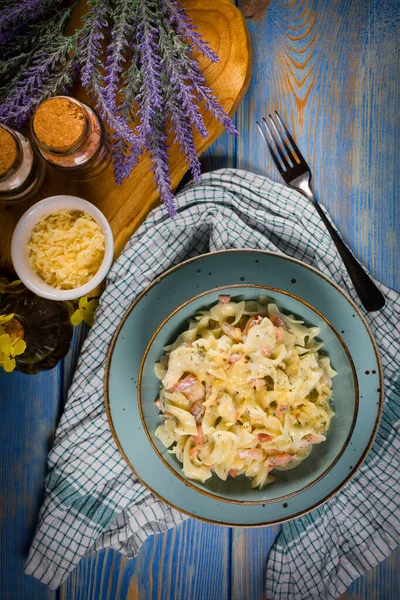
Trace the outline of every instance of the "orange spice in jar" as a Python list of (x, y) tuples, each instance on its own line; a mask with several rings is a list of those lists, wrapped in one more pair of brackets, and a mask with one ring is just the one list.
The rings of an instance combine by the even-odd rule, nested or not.
[(40, 152), (48, 163), (77, 179), (90, 179), (100, 174), (108, 166), (110, 159), (106, 137), (104, 129), (99, 119), (93, 109), (71, 97), (63, 96), (57, 96), (43, 101), (37, 108), (32, 121), (32, 132)]
[(20, 133), (3, 124), (0, 124), (0, 201), (9, 204), (13, 204), (26, 200), (38, 191), (43, 182), (45, 173), (45, 164), (40, 158), (29, 140)]

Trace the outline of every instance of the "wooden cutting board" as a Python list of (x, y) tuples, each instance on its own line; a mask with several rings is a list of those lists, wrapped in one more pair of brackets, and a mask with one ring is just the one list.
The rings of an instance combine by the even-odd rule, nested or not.
[[(111, 224), (115, 241), (115, 259), (118, 257), (128, 239), (150, 211), (159, 203), (159, 195), (151, 171), (151, 162), (149, 156), (143, 155), (129, 178), (120, 186), (115, 183), (111, 166), (100, 176), (88, 182), (73, 182), (52, 168), (48, 168), (45, 183), (36, 197), (20, 205), (11, 207), (0, 204), (0, 272), (12, 273), (12, 264), (10, 254), (12, 233), (19, 218), (34, 202), (49, 196), (60, 194), (76, 195), (92, 202), (103, 212)], [(200, 32), (220, 58), (219, 62), (214, 64), (198, 55), (201, 68), (208, 84), (213, 90), (221, 105), (230, 116), (235, 113), (247, 89), (250, 80), (251, 64), (251, 44), (244, 18), (239, 10), (228, 0), (183, 0), (182, 3)], [(224, 129), (210, 114), (202, 111), (209, 136), (205, 140), (199, 135), (195, 137), (197, 150), (200, 155), (220, 136)], [(181, 155), (179, 147), (170, 140), (169, 147), (172, 186), (175, 190), (188, 168)], [(82, 1), (69, 27), (74, 30), (86, 8), (86, 1)], [(82, 89), (76, 89), (76, 97), (90, 104), (88, 97)]]

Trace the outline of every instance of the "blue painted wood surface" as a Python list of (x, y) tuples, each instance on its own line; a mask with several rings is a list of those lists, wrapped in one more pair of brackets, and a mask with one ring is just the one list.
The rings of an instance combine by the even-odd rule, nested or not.
[[(276, 108), (291, 128), (303, 153), (312, 167), (317, 195), (328, 208), (350, 246), (378, 279), (399, 290), (399, 255), (400, 241), (399, 184), (398, 180), (400, 127), (399, 45), (400, 3), (395, 0), (243, 0), (239, 3), (247, 16), (254, 47), (253, 79), (248, 93), (235, 118), (241, 137), (237, 141), (223, 135), (202, 159), (206, 169), (230, 166), (248, 169), (278, 179), (278, 175), (254, 125), (255, 119)], [(83, 330), (76, 332), (70, 354), (64, 362), (51, 372), (29, 377), (16, 373), (0, 376), (1, 444), (1, 529), (0, 600), (146, 600), (156, 598), (168, 600), (259, 600), (263, 598), (266, 558), (279, 528), (232, 530), (189, 520), (176, 529), (148, 540), (136, 559), (129, 561), (117, 553), (107, 550), (85, 559), (57, 593), (23, 574), (23, 565), (42, 497), (47, 455), (84, 334)], [(399, 576), (399, 551), (353, 584), (342, 598), (348, 600), (396, 600), (400, 597)]]

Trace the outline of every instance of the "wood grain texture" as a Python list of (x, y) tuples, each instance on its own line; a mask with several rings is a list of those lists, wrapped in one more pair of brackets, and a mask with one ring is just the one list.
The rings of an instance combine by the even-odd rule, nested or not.
[(280, 530), (280, 526), (273, 526), (266, 528), (256, 528), (249, 530), (244, 529), (242, 530), (234, 529), (232, 533), (232, 552), (231, 556), (232, 570), (232, 587), (231, 600), (240, 600), (247, 598), (254, 600), (266, 600), (265, 587), (267, 556)]
[(230, 529), (221, 528), (190, 519), (167, 533), (149, 538), (143, 546), (135, 559), (129, 560), (114, 551), (106, 550), (84, 559), (60, 590), (60, 600), (156, 600), (188, 599), (195, 600), (228, 600), (230, 596)]
[(278, 180), (279, 176), (265, 145), (260, 142), (255, 120), (274, 110), (278, 110), (295, 137), (302, 152), (312, 168), (314, 185), (318, 198), (328, 208), (348, 244), (376, 277), (391, 286), (400, 289), (400, 228), (399, 187), (400, 127), (399, 110), (400, 100), (399, 71), (400, 3), (396, 0), (274, 0), (265, 11), (261, 19), (248, 21), (253, 44), (253, 76), (249, 90), (237, 116), (237, 125), (241, 135), (238, 141), (237, 166), (267, 175)]
[[(10, 251), (12, 233), (18, 220), (29, 205), (40, 199), (62, 193), (80, 196), (92, 202), (105, 214), (111, 225), (115, 242), (115, 258), (119, 255), (126, 242), (151, 209), (155, 207), (159, 200), (159, 194), (151, 172), (152, 164), (148, 154), (144, 154), (139, 160), (130, 177), (120, 187), (115, 183), (112, 165), (100, 176), (86, 182), (77, 182), (49, 167), (44, 184), (37, 196), (32, 201), (11, 207), (0, 206), (0, 221), (2, 229), (2, 235), (0, 239), (0, 268), (7, 271), (12, 270)], [(197, 56), (202, 71), (208, 84), (213, 90), (221, 105), (229, 115), (234, 115), (247, 89), (250, 78), (251, 62), (251, 47), (246, 27), (241, 12), (228, 0), (183, 0), (188, 13), (219, 57), (219, 62), (213, 63), (202, 56)], [(172, 189), (176, 188), (188, 168), (187, 164), (180, 151), (179, 144), (173, 143), (174, 134), (170, 133), (168, 145), (171, 170)], [(200, 155), (225, 131), (211, 114), (201, 107), (205, 125), (208, 131), (208, 138), (202, 138), (197, 132), (195, 136), (195, 145)], [(79, 6), (81, 10), (76, 13), (74, 23), (78, 23), (87, 3), (82, 1)], [(75, 95), (80, 99), (90, 104), (90, 100), (81, 89), (77, 89)]]
[(82, 342), (87, 331), (87, 327), (80, 327), (75, 329), (70, 351), (64, 361), (51, 371), (29, 376), (16, 372), (9, 374), (0, 371), (1, 472), (0, 489), (0, 505), (2, 509), (0, 515), (0, 600), (55, 600), (57, 594), (32, 578), (24, 575), (23, 570), (28, 550), (36, 527), (37, 515), (43, 500), (44, 481), (47, 465), (47, 456), (52, 444), (57, 423), (61, 415), (65, 393), (70, 384)]
[[(277, 0), (267, 3), (258, 11), (262, 3), (244, 0), (253, 46), (253, 75), (248, 92), (236, 116), (236, 124), (240, 134), (237, 146), (236, 166), (280, 180), (279, 175), (255, 127), (255, 120), (277, 109), (294, 135), (303, 154), (311, 166), (317, 196), (330, 211), (344, 237), (356, 254), (371, 269), (372, 274), (393, 288), (400, 289), (400, 271), (399, 264), (400, 236), (399, 183), (395, 175), (400, 164), (400, 122), (399, 56), (400, 4), (395, 0)], [(394, 600), (400, 597), (399, 581), (400, 555), (398, 549), (390, 558), (354, 583), (341, 600)], [(262, 598), (257, 575), (249, 577), (240, 557), (248, 555), (248, 549), (253, 547), (253, 556), (258, 557), (268, 546), (269, 532), (260, 530), (258, 543), (254, 545), (254, 531), (239, 532), (234, 538), (232, 567), (239, 579), (236, 583), (244, 598)], [(239, 563), (235, 569), (235, 555)]]
[(37, 514), (42, 503), (47, 454), (51, 446), (59, 408), (59, 398), (61, 386), (61, 367), (32, 377), (18, 373), (6, 374), (0, 373), (1, 450), (0, 513), (0, 596), (2, 600), (55, 600), (55, 594), (44, 585), (25, 576), (23, 570), (27, 553), (36, 525)]
[(400, 581), (399, 577), (400, 567), (400, 552), (398, 548), (389, 558), (352, 584), (346, 593), (341, 596), (339, 600), (394, 600), (400, 598)]

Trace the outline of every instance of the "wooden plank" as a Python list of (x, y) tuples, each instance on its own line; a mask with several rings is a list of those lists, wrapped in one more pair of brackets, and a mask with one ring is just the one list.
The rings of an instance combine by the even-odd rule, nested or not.
[(399, 68), (399, 49), (400, 3), (396, 0), (278, 0), (272, 3), (246, 0), (245, 5), (267, 7), (248, 22), (253, 46), (253, 77), (247, 94), (237, 114), (239, 132), (237, 166), (279, 180), (279, 176), (255, 126), (255, 120), (277, 109), (294, 135), (300, 148), (312, 168), (317, 196), (329, 210), (350, 246), (376, 277), (393, 287), (400, 289), (400, 232), (399, 179), (396, 173), (399, 162), (400, 121), (398, 117), (400, 101)]
[(110, 550), (102, 551), (81, 561), (76, 569), (60, 590), (60, 600), (230, 600), (230, 569), (229, 558), (230, 530), (190, 519), (179, 526), (161, 535), (154, 536), (148, 539), (135, 559), (128, 560), (122, 555)]
[[(235, 118), (239, 132), (237, 166), (279, 180), (279, 176), (255, 126), (255, 120), (277, 109), (294, 134), (300, 148), (312, 167), (317, 195), (330, 211), (348, 243), (376, 277), (395, 288), (400, 288), (399, 252), (400, 244), (399, 183), (394, 174), (399, 161), (399, 127), (398, 110), (400, 97), (398, 84), (400, 4), (393, 0), (385, 0), (381, 2), (292, 0), (286, 1), (241, 0), (239, 4), (247, 17), (253, 45), (253, 77), (247, 94)], [(232, 539), (232, 588), (236, 598), (263, 598), (263, 580), (262, 571), (271, 543), (271, 533), (266, 530), (234, 531)], [(342, 598), (348, 600), (396, 599), (400, 597), (399, 584), (400, 555), (397, 551), (390, 558), (353, 584)]]
[[(236, 151), (237, 139), (226, 132), (221, 135), (221, 136), (212, 146), (212, 147), (206, 150), (200, 159), (203, 173), (223, 168), (236, 168)], [(236, 126), (236, 114), (233, 120)]]
[(2, 473), (0, 488), (2, 510), (1, 515), (1, 557), (0, 566), (1, 598), (9, 600), (55, 600), (57, 594), (31, 577), (25, 576), (23, 572), (28, 550), (36, 527), (37, 517), (43, 499), (44, 479), (47, 467), (47, 458), (62, 409), (64, 393), (69, 386), (78, 356), (80, 347), (87, 330), (85, 326), (75, 329), (70, 351), (66, 358), (53, 370), (29, 376), (16, 372), (9, 374), (0, 371), (0, 413), (1, 427)]
[(1, 590), (1, 598), (5, 600), (55, 600), (56, 594), (34, 579), (24, 575), (23, 570), (30, 543), (36, 527), (37, 515), (42, 502), (47, 456), (54, 434), (58, 414), (61, 384), (61, 368), (59, 367), (49, 372), (40, 374), (33, 377), (17, 373), (6, 374), (0, 372), (1, 457), (2, 462), (0, 488), (1, 500), (0, 572)]
[[(158, 205), (159, 195), (153, 178), (152, 165), (149, 155), (145, 154), (140, 159), (131, 176), (119, 187), (115, 182), (111, 165), (101, 176), (86, 182), (74, 182), (53, 169), (48, 169), (45, 183), (37, 196), (32, 201), (11, 207), (0, 206), (0, 220), (4, 228), (4, 234), (0, 239), (0, 269), (11, 270), (10, 248), (12, 233), (19, 218), (29, 205), (42, 198), (61, 193), (81, 196), (97, 205), (110, 221), (115, 241), (115, 258), (119, 255), (126, 242), (151, 209)], [(213, 63), (201, 56), (198, 57), (200, 66), (208, 84), (213, 90), (222, 106), (228, 114), (233, 115), (246, 92), (250, 77), (251, 61), (251, 49), (247, 30), (241, 12), (228, 0), (185, 0), (183, 3), (192, 19), (220, 58), (219, 62)], [(176, 188), (186, 171), (188, 166), (180, 151), (180, 146), (173, 143), (174, 133), (169, 136), (169, 151), (172, 188)], [(201, 108), (208, 134), (207, 138), (202, 138), (199, 134), (195, 134), (196, 147), (200, 155), (225, 131), (212, 115)], [(87, 3), (82, 1), (75, 14), (71, 31), (79, 22), (82, 13), (87, 10)], [(79, 88), (75, 95), (90, 104), (90, 98)]]
[(232, 534), (232, 549), (231, 553), (232, 573), (232, 587), (231, 600), (240, 600), (244, 599), (259, 600), (266, 600), (265, 588), (266, 566), (268, 554), (280, 530), (280, 526), (271, 526), (271, 527), (248, 529), (233, 529)]
[(74, 327), (74, 334), (71, 343), (69, 352), (63, 361), (61, 367), (62, 365), (62, 400), (64, 405), (68, 392), (78, 362), (80, 350), (90, 328), (83, 322), (79, 327)]
[[(231, 600), (241, 600), (245, 598), (252, 600), (266, 600), (265, 588), (266, 565), (269, 552), (280, 530), (279, 526), (267, 528), (261, 528), (250, 530), (233, 530), (232, 537), (232, 554), (231, 558), (232, 570), (232, 591)], [(349, 588), (346, 593), (341, 596), (339, 600), (397, 600), (400, 596), (400, 552), (398, 548), (389, 558), (353, 583)]]
[(339, 600), (397, 600), (400, 596), (400, 579), (399, 575), (400, 569), (400, 551), (398, 547), (389, 558), (352, 584), (346, 593), (341, 596)]

